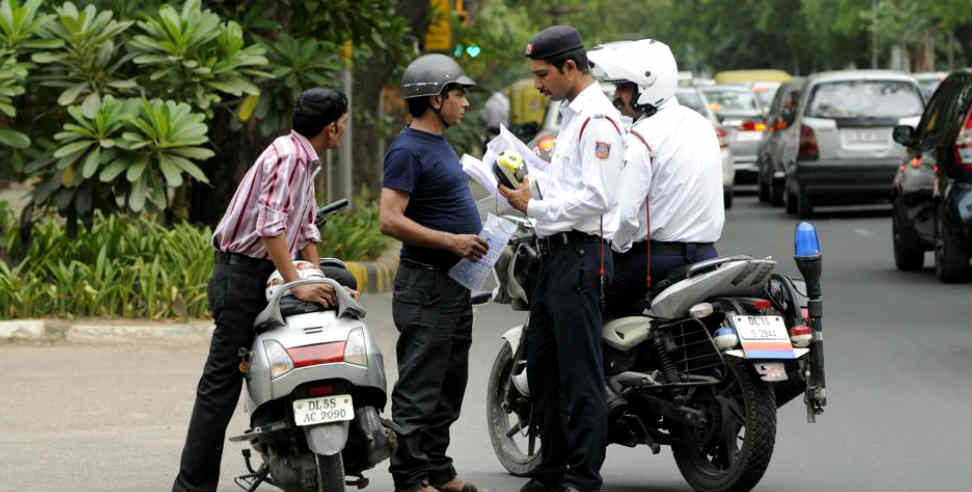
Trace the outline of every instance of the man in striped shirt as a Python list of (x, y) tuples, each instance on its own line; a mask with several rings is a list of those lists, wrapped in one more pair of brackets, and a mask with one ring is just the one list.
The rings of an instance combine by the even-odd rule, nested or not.
[[(314, 221), (316, 208), (314, 179), (321, 166), (320, 152), (338, 147), (348, 118), (348, 103), (345, 94), (333, 89), (315, 88), (303, 92), (296, 101), (292, 132), (275, 139), (260, 155), (244, 177), (211, 239), (215, 254), (214, 272), (208, 287), (209, 302), (216, 327), (212, 337), (210, 350), (199, 385), (178, 474), (173, 485), (173, 491), (213, 491), (217, 489), (225, 432), (241, 392), (243, 375), (239, 370), (239, 348), (250, 348), (254, 338), (253, 321), (266, 304), (265, 291), (267, 279), (276, 268), (287, 283), (300, 279), (292, 260), (297, 256), (316, 264), (320, 261), (315, 243), (322, 239)], [(292, 288), (293, 295), (300, 299), (328, 306), (335, 302), (335, 293), (330, 285), (312, 284)]]

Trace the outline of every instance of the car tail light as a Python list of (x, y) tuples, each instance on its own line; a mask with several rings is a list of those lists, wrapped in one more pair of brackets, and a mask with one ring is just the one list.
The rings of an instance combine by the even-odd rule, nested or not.
[(715, 126), (715, 131), (719, 142), (720, 148), (726, 148), (729, 146), (728, 141), (728, 134), (724, 127), (720, 126)]
[(815, 133), (812, 128), (806, 125), (801, 125), (800, 134), (798, 160), (817, 160), (819, 157), (819, 149)]
[(741, 124), (740, 130), (745, 131), (757, 131), (761, 132), (766, 129), (766, 125), (764, 122), (747, 120)]
[(956, 160), (959, 166), (968, 169), (972, 169), (972, 108), (971, 106), (961, 127), (955, 143), (955, 150)]
[(288, 348), (287, 352), (294, 363), (294, 367), (301, 367), (338, 362), (344, 362), (345, 344), (344, 340), (337, 342), (333, 342)]

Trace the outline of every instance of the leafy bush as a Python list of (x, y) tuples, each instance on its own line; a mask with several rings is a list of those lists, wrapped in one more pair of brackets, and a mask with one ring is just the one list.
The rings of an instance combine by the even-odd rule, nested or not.
[[(5, 263), (6, 252), (16, 251), (20, 246), (21, 237), (16, 219), (4, 202), (0, 202), (0, 319), (56, 316), (69, 318), (86, 316), (160, 319), (208, 316), (207, 285), (212, 272), (211, 229), (184, 224), (169, 228), (152, 219), (136, 219), (123, 215), (104, 216), (98, 211), (90, 227), (80, 229), (76, 238), (69, 238), (59, 221), (52, 218), (35, 225), (32, 240), (25, 259), (17, 264)], [(333, 216), (322, 232), (324, 243), (318, 247), (322, 256), (333, 256), (345, 259), (372, 259), (382, 252), (388, 241), (378, 232), (377, 202), (360, 205), (356, 210)]]

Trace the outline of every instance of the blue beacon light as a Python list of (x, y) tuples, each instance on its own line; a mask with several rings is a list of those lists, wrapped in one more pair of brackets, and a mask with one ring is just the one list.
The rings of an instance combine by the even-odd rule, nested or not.
[(820, 256), (821, 253), (819, 241), (816, 229), (813, 225), (808, 222), (801, 222), (797, 224), (794, 234), (794, 255), (799, 258), (811, 258)]

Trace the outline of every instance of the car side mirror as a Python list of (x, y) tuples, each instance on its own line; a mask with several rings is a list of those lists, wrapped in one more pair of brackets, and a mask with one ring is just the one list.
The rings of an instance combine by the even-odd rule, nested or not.
[(914, 127), (907, 125), (898, 125), (893, 128), (892, 138), (896, 142), (906, 147), (913, 147), (917, 142), (917, 134)]
[(795, 118), (795, 112), (793, 108), (784, 108), (781, 113), (781, 118), (784, 123), (788, 126), (792, 124)]

